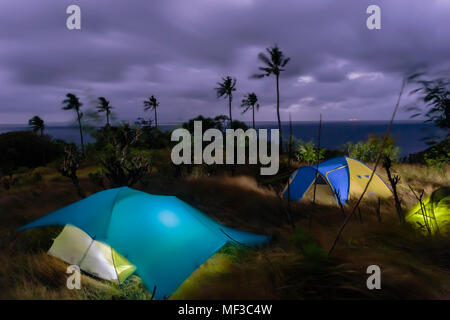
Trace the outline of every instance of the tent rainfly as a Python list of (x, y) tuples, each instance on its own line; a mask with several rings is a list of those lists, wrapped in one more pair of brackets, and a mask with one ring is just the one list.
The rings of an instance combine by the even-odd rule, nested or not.
[(261, 245), (268, 241), (270, 237), (240, 231), (221, 225), (200, 211), (174, 196), (153, 195), (126, 187), (120, 187), (102, 191), (55, 211), (24, 226), (18, 230), (55, 225), (67, 226), (56, 239), (49, 253), (71, 263), (80, 263), (81, 269), (105, 279), (122, 281), (135, 270), (149, 291), (155, 290), (155, 299), (163, 299), (169, 297), (188, 276), (218, 250), (228, 243), (251, 245)]
[[(318, 165), (304, 166), (299, 168), (290, 176), (289, 181), (283, 192), (284, 197), (290, 197), (291, 200), (296, 201), (311, 197), (314, 191), (314, 181), (316, 181), (316, 202), (324, 204), (335, 204), (339, 202), (345, 204), (351, 196), (359, 196), (364, 189), (373, 171), (373, 170), (363, 163), (358, 160), (348, 157), (338, 157), (323, 162)], [(385, 182), (375, 173), (367, 190), (368, 195), (374, 195), (381, 198), (387, 198), (392, 196), (392, 192)]]

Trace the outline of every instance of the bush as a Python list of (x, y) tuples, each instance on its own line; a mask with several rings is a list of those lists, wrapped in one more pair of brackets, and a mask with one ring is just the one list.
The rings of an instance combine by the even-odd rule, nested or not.
[(319, 158), (319, 162), (325, 158), (325, 154), (326, 150), (324, 148), (320, 148), (319, 154), (317, 154), (317, 149), (314, 145), (313, 141), (305, 142), (304, 142), (300, 140), (296, 148), (295, 154), (297, 158), (297, 160), (307, 162), (308, 166), (309, 165), (313, 163), (316, 163), (318, 158)]
[(150, 170), (150, 159), (149, 151), (135, 146), (140, 143), (140, 138), (143, 132), (140, 127), (133, 128), (126, 124), (121, 125), (123, 126), (113, 128), (105, 138), (107, 143), (98, 157), (98, 162), (100, 163), (102, 171), (96, 175), (91, 175), (90, 179), (95, 181), (100, 182), (100, 173), (108, 181), (111, 187), (132, 186), (143, 178)]
[(0, 134), (0, 151), (1, 155), (0, 160), (0, 175), (9, 175), (13, 173), (21, 167), (32, 168), (45, 165), (50, 162), (54, 161), (62, 156), (64, 148), (61, 143), (52, 140), (48, 137), (45, 136), (41, 137), (30, 131), (17, 131)]
[(428, 166), (437, 168), (442, 169), (446, 164), (450, 163), (450, 150), (440, 150), (436, 148), (432, 148), (425, 152), (424, 155), (424, 160), (427, 165)]
[[(376, 135), (370, 134), (369, 139), (365, 142), (359, 142), (355, 144), (351, 142), (349, 142), (344, 145), (344, 150), (346, 155), (359, 160), (363, 162), (375, 162), (378, 155), (381, 149), (382, 145), (383, 138)], [(393, 161), (398, 160), (400, 152), (399, 148), (395, 146), (395, 141), (393, 137), (388, 137), (386, 143), (382, 152), (382, 156), (387, 156)]]

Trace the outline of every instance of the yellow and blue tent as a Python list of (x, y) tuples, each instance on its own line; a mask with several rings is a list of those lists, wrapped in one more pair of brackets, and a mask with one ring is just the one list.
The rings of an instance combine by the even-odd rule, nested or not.
[(190, 205), (174, 196), (154, 195), (125, 187), (101, 191), (40, 218), (26, 225), (18, 230), (55, 225), (66, 226), (48, 253), (70, 263), (77, 264), (81, 269), (105, 279), (122, 281), (135, 271), (142, 279), (144, 284), (150, 292), (155, 291), (155, 299), (162, 299), (170, 296), (186, 278), (212, 255), (227, 243), (251, 245), (259, 245), (268, 241), (270, 237), (245, 232), (230, 228), (220, 224)]
[[(316, 202), (326, 204), (334, 204), (338, 202), (345, 204), (352, 196), (356, 197), (362, 193), (373, 171), (370, 167), (360, 161), (350, 157), (338, 157), (322, 162), (318, 165), (304, 166), (299, 168), (291, 174), (289, 181), (283, 192), (283, 196), (294, 201), (298, 201), (310, 197), (314, 191), (314, 183), (316, 186)], [(386, 198), (392, 196), (392, 192), (385, 182), (375, 173), (371, 181), (367, 190), (368, 195), (374, 195), (380, 198)]]

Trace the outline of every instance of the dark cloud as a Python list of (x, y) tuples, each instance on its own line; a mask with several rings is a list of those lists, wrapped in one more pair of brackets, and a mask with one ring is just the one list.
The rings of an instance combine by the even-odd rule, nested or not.
[[(26, 122), (35, 113), (50, 121), (64, 121), (72, 117), (59, 108), (66, 92), (75, 92), (89, 107), (96, 96), (107, 96), (112, 102), (120, 119), (132, 120), (143, 115), (142, 100), (154, 93), (161, 101), (159, 120), (164, 122), (183, 121), (199, 114), (212, 116), (227, 113), (225, 101), (216, 99), (213, 88), (222, 77), (228, 75), (238, 78), (238, 89), (234, 102), (234, 113), (243, 119), (249, 119), (249, 115), (241, 116), (237, 106), (244, 95), (253, 91), (260, 97), (261, 109), (256, 118), (263, 120), (275, 120), (275, 79), (265, 78), (260, 80), (248, 79), (261, 65), (256, 54), (277, 43), (291, 60), (281, 78), (282, 116), (286, 121), (289, 112), (294, 120), (315, 120), (321, 112), (326, 120), (346, 119), (350, 117), (365, 119), (387, 119), (398, 92), (402, 75), (415, 70), (450, 71), (449, 55), (450, 3), (445, 0), (407, 0), (387, 1), (350, 0), (345, 2), (333, 0), (226, 0), (159, 0), (132, 2), (99, 0), (95, 1), (33, 1), (18, 0), (0, 2), (0, 123)], [(80, 5), (82, 12), (82, 31), (70, 31), (65, 27), (66, 7), (72, 4)], [(375, 2), (382, 8), (382, 30), (371, 31), (365, 27), (366, 8)], [(409, 114), (401, 113), (400, 118), (407, 119)]]

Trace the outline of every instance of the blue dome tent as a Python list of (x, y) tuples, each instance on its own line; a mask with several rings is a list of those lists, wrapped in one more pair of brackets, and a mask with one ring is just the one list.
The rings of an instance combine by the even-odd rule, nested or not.
[[(352, 196), (357, 197), (362, 193), (373, 171), (370, 167), (358, 160), (348, 157), (337, 157), (321, 162), (319, 165), (305, 166), (299, 168), (291, 174), (289, 181), (283, 192), (285, 198), (289, 197), (294, 201), (299, 201), (313, 192), (314, 183), (317, 175), (316, 188), (316, 201), (326, 204), (339, 203), (345, 204)], [(392, 192), (383, 180), (375, 173), (367, 190), (368, 195), (374, 195), (381, 198), (387, 198), (392, 196)]]
[(55, 211), (24, 226), (20, 230), (38, 227), (57, 225), (65, 226), (69, 225), (78, 228), (91, 237), (93, 241), (107, 244), (136, 267), (136, 272), (142, 279), (146, 287), (151, 291), (156, 287), (155, 299), (163, 299), (169, 297), (187, 277), (217, 251), (230, 241), (250, 245), (259, 245), (268, 241), (269, 237), (240, 231), (226, 227), (216, 222), (200, 211), (174, 196), (153, 195), (126, 187), (121, 187), (102, 191)]

